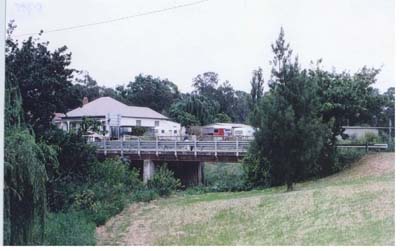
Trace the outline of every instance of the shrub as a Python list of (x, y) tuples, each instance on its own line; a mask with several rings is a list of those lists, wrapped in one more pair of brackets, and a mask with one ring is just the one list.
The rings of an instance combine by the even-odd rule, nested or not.
[(149, 180), (147, 184), (148, 188), (153, 189), (161, 196), (167, 196), (171, 194), (174, 191), (181, 186), (180, 181), (174, 177), (174, 172), (168, 169), (167, 169), (166, 165), (162, 165), (156, 172), (152, 179)]
[(267, 187), (271, 185), (270, 165), (266, 157), (261, 156), (261, 154), (257, 151), (257, 147), (252, 143), (250, 148), (245, 157), (242, 163), (246, 182), (246, 185), (252, 187)]
[(99, 162), (91, 168), (89, 178), (87, 183), (76, 188), (73, 198), (72, 208), (75, 210), (84, 210), (88, 217), (98, 225), (105, 224), (106, 220), (122, 211), (125, 205), (129, 202), (131, 194), (138, 190), (142, 189), (143, 185), (139, 178), (139, 174), (137, 170), (131, 167), (126, 163), (118, 159), (108, 159), (103, 162)]
[(366, 154), (364, 149), (354, 149), (349, 148), (341, 149), (340, 148), (336, 150), (335, 155), (335, 172), (340, 171), (346, 168), (359, 159)]
[(382, 142), (382, 141), (381, 137), (376, 134), (370, 132), (366, 132), (363, 136), (356, 140), (356, 143), (362, 144), (366, 144), (368, 142), (370, 144), (372, 144)]
[(245, 189), (245, 173), (243, 168), (241, 164), (237, 164), (229, 163), (231, 164), (223, 163), (219, 163), (217, 164), (207, 164), (204, 169), (205, 183), (209, 191), (237, 191)]
[(95, 205), (95, 194), (92, 190), (88, 189), (88, 190), (83, 191), (74, 195), (74, 201), (73, 205), (74, 209), (78, 210), (83, 209), (93, 209)]
[(48, 214), (46, 219), (44, 241), (44, 245), (96, 245), (95, 234), (95, 224), (89, 221), (86, 216), (82, 213), (72, 211), (65, 213), (52, 213)]

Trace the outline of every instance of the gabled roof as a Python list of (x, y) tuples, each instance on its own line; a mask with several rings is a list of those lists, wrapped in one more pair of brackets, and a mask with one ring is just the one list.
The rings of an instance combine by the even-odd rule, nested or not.
[(65, 118), (68, 117), (73, 117), (106, 116), (109, 114), (119, 114), (124, 117), (150, 118), (157, 119), (167, 119), (169, 118), (147, 107), (131, 106), (126, 105), (110, 97), (102, 97), (92, 101), (81, 107), (75, 109), (67, 113)]

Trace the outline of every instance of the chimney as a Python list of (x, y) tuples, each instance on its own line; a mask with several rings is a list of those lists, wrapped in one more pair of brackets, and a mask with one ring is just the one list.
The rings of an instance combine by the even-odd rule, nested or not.
[(82, 101), (82, 106), (83, 106), (87, 104), (89, 102), (88, 97), (85, 96)]

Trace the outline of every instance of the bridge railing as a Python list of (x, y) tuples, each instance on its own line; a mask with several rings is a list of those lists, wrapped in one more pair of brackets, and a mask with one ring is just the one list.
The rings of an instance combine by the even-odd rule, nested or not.
[(200, 154), (213, 154), (216, 156), (220, 153), (233, 153), (237, 156), (243, 155), (248, 150), (251, 141), (247, 140), (223, 141), (213, 140), (215, 141), (206, 141), (188, 140), (184, 141), (172, 140), (145, 140), (138, 139), (134, 140), (106, 140), (99, 142), (90, 142), (97, 147), (97, 151), (106, 153), (109, 152), (120, 152), (122, 156), (125, 153), (135, 154), (148, 153), (160, 154), (167, 153), (183, 154), (191, 153), (195, 155)]
[[(246, 153), (250, 145), (251, 140), (241, 140), (237, 138), (233, 141), (221, 141), (217, 140), (209, 141), (187, 140), (183, 141), (179, 140), (144, 140), (139, 138), (134, 140), (106, 140), (99, 142), (90, 142), (97, 147), (97, 151), (104, 152), (105, 156), (109, 152), (117, 152), (123, 155), (124, 153), (137, 154), (147, 153), (159, 155), (164, 153), (185, 154), (191, 153), (195, 156), (199, 154), (206, 154), (208, 155), (213, 154), (217, 157), (218, 153), (233, 153), (237, 156), (241, 156)], [(367, 152), (371, 149), (388, 149), (388, 144), (367, 144), (338, 144), (337, 148), (364, 148)]]

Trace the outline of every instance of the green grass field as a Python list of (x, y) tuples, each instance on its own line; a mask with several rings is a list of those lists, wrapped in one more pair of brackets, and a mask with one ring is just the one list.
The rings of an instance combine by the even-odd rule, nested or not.
[(98, 245), (263, 245), (394, 245), (394, 153), (380, 153), (368, 155), (343, 172), (323, 179), (296, 184), (294, 192), (286, 192), (285, 187), (280, 187), (246, 192), (212, 193), (197, 195), (179, 195), (146, 203), (135, 203), (101, 227), (97, 229)]

